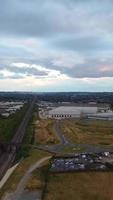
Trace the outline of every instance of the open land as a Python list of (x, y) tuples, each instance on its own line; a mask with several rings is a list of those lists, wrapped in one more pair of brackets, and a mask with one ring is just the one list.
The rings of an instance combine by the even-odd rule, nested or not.
[(49, 179), (47, 186), (47, 192), (44, 200), (59, 200), (63, 199), (67, 200), (71, 199), (72, 200), (78, 199), (76, 200), (113, 200), (113, 173), (111, 172), (79, 172), (77, 173), (63, 173), (55, 174), (57, 173), (50, 174)]
[(89, 120), (72, 119), (70, 120), (68, 119), (67, 121), (66, 119), (62, 121), (62, 126), (61, 126), (63, 133), (67, 139), (68, 138), (72, 143), (82, 143), (89, 144), (113, 146), (113, 121)]
[(58, 137), (56, 136), (54, 126), (53, 127), (54, 121), (50, 119), (39, 119), (41, 120), (36, 120), (35, 123), (35, 129), (34, 127), (35, 135), (35, 144), (55, 144), (59, 143)]

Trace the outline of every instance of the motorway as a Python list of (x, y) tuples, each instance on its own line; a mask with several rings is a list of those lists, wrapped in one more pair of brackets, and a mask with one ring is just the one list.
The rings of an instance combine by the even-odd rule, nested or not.
[(15, 142), (15, 148), (13, 144), (13, 146), (10, 152), (3, 153), (0, 159), (0, 180), (1, 180), (5, 173), (8, 169), (13, 163), (15, 159), (17, 151), (16, 147), (16, 143), (17, 145), (19, 142), (20, 146), (21, 146), (23, 139), (25, 135), (27, 126), (31, 117), (33, 109), (36, 99), (36, 98), (35, 96), (31, 103), (20, 125), (21, 126), (19, 126), (17, 131), (11, 141), (11, 143), (13, 143), (14, 145)]

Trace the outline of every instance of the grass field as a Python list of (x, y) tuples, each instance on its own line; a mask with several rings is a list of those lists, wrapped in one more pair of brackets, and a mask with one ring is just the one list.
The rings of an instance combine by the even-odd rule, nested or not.
[(55, 129), (54, 131), (53, 125), (54, 121), (50, 119), (41, 119), (36, 121), (35, 122), (35, 143), (38, 144), (55, 144), (59, 143), (59, 141), (55, 133)]
[(106, 173), (108, 172), (90, 172), (86, 173), (82, 172), (80, 173), (69, 173), (51, 174), (49, 177), (49, 181), (47, 187), (47, 192), (45, 197), (44, 200), (89, 200), (113, 200), (113, 174), (112, 172)]
[(62, 130), (64, 134), (71, 142), (80, 143), (93, 144), (102, 145), (113, 146), (113, 121), (104, 121), (88, 120), (72, 119), (74, 120), (70, 119), (72, 120), (66, 120), (62, 121)]

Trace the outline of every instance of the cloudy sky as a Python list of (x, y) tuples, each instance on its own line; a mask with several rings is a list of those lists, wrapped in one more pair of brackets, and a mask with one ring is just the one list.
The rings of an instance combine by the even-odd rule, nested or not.
[(113, 0), (0, 0), (0, 90), (5, 91), (43, 91), (113, 91)]

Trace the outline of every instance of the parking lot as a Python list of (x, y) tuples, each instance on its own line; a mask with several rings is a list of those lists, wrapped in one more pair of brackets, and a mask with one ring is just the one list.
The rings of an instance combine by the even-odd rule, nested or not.
[(113, 162), (113, 153), (109, 152), (102, 152), (104, 153), (92, 154), (86, 154), (88, 153), (80, 154), (76, 155), (72, 157), (57, 157), (52, 159), (51, 162), (50, 171), (53, 172), (60, 172), (73, 171), (77, 171), (98, 170), (102, 171), (107, 170), (112, 170)]

